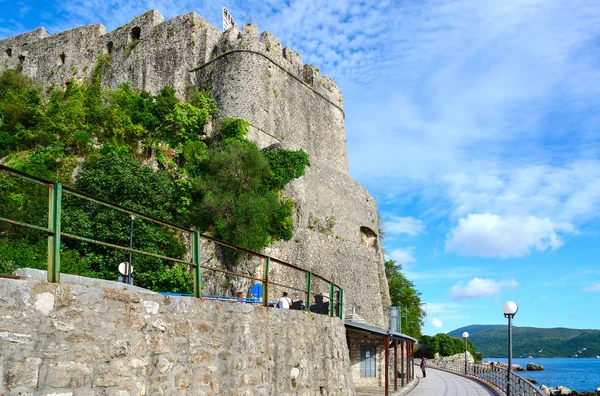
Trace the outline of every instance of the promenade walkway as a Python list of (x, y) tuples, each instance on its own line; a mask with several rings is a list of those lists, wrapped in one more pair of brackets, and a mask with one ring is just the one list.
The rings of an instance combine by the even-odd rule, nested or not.
[(405, 394), (409, 396), (497, 396), (498, 394), (477, 381), (447, 372), (430, 368), (427, 369), (427, 378), (422, 378), (419, 368), (415, 368), (419, 381), (416, 387)]

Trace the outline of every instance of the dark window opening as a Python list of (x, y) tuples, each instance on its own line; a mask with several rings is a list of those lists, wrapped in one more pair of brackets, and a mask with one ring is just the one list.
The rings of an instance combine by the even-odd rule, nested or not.
[(67, 56), (63, 53), (62, 52), (59, 56), (61, 64), (62, 65), (64, 65), (66, 57)]
[(5, 51), (8, 57), (12, 57), (12, 48), (7, 48), (9, 49), (5, 49), (7, 50)]
[(109, 55), (112, 54), (113, 50), (113, 48), (114, 46), (112, 41), (111, 41), (107, 43), (107, 51)]
[(135, 40), (139, 40), (141, 36), (141, 28), (136, 26), (131, 29), (131, 38)]
[(25, 57), (24, 55), (19, 55), (19, 60), (21, 64), (24, 63)]
[(377, 245), (377, 235), (372, 229), (362, 226), (364, 227), (360, 227), (361, 239), (360, 241), (362, 245), (364, 245), (368, 247), (376, 247)]

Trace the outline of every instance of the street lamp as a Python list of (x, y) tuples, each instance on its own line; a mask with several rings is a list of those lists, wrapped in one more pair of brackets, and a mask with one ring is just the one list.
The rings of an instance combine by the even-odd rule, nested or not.
[(462, 336), (465, 340), (465, 375), (467, 375), (467, 338), (469, 337), (469, 333), (467, 332), (463, 332)]
[(507, 376), (506, 395), (511, 396), (510, 384), (511, 380), (512, 364), (512, 320), (517, 312), (518, 311), (518, 307), (516, 303), (512, 301), (507, 301), (503, 306), (504, 315), (508, 320), (508, 365)]

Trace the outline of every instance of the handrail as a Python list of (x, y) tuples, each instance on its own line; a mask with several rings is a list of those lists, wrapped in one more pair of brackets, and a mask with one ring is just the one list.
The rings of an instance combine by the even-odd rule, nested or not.
[[(61, 237), (78, 240), (85, 242), (174, 262), (186, 264), (192, 267), (194, 271), (194, 296), (201, 299), (201, 269), (210, 270), (263, 282), (263, 305), (268, 306), (268, 285), (284, 287), (303, 293), (309, 297), (311, 290), (311, 280), (317, 278), (329, 284), (329, 295), (323, 295), (329, 302), (329, 315), (343, 318), (343, 289), (331, 281), (310, 271), (278, 259), (231, 244), (213, 237), (168, 221), (146, 214), (138, 210), (119, 205), (104, 199), (34, 176), (0, 164), (0, 172), (34, 183), (47, 187), (49, 191), (48, 218), (48, 228), (12, 219), (0, 213), (0, 222), (33, 229), (47, 234), (49, 242), (48, 257), (48, 282), (60, 283), (60, 259)], [(141, 218), (160, 225), (176, 229), (192, 236), (192, 262), (115, 244), (64, 232), (61, 229), (62, 207), (62, 197), (63, 193), (78, 197), (127, 214)], [(262, 278), (206, 266), (200, 264), (200, 239), (208, 241), (264, 260)], [(271, 262), (277, 263), (306, 275), (306, 288), (302, 289), (269, 280), (269, 267)], [(308, 311), (311, 302), (307, 300), (305, 306)], [(334, 293), (338, 293), (337, 299)]]
[(493, 386), (506, 393), (507, 389), (507, 382), (509, 382), (511, 396), (547, 396), (542, 390), (526, 379), (511, 371), (509, 372), (507, 368), (501, 367), (491, 364), (482, 364), (468, 363), (465, 373), (465, 367), (464, 360), (456, 361), (446, 361), (439, 359), (433, 359), (427, 362), (432, 367), (468, 376), (477, 378)]

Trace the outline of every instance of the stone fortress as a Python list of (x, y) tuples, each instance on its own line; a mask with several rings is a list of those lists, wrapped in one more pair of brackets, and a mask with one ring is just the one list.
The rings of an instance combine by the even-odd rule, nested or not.
[[(250, 122), (249, 137), (264, 148), (276, 144), (292, 149), (302, 149), (309, 154), (311, 164), (304, 177), (294, 181), (286, 188), (286, 195), (296, 201), (295, 234), (291, 241), (278, 243), (266, 250), (269, 255), (301, 266), (333, 281), (344, 289), (346, 315), (353, 310), (371, 324), (387, 329), (387, 310), (389, 300), (381, 246), (377, 235), (378, 219), (375, 202), (364, 187), (349, 177), (344, 126), (344, 105), (342, 96), (335, 83), (312, 66), (303, 64), (301, 56), (289, 47), (283, 48), (279, 39), (266, 32), (260, 34), (256, 25), (246, 24), (240, 32), (237, 26), (223, 32), (193, 12), (167, 20), (156, 10), (151, 10), (109, 33), (102, 24), (82, 26), (51, 36), (42, 28), (0, 41), (0, 72), (10, 68), (20, 70), (46, 88), (63, 86), (72, 80), (80, 82), (91, 77), (101, 55), (109, 55), (103, 74), (102, 83), (104, 88), (116, 89), (122, 83), (129, 82), (133, 88), (156, 93), (164, 86), (173, 87), (181, 98), (188, 88), (210, 89), (220, 110), (219, 117), (240, 117)], [(327, 218), (333, 226), (327, 234), (321, 233)]]
[[(355, 386), (383, 387), (386, 372), (403, 386), (413, 377), (409, 350), (416, 340), (401, 334), (388, 331), (390, 301), (378, 228), (377, 204), (365, 189), (348, 175), (343, 98), (335, 83), (312, 66), (302, 63), (302, 57), (290, 48), (283, 48), (279, 39), (251, 24), (222, 31), (193, 12), (165, 21), (161, 14), (153, 9), (109, 33), (99, 24), (79, 27), (51, 36), (42, 28), (0, 41), (0, 72), (14, 68), (39, 83), (45, 90), (88, 79), (103, 58), (102, 87), (113, 89), (128, 82), (132, 88), (157, 93), (163, 86), (171, 86), (182, 99), (190, 88), (210, 90), (220, 110), (218, 117), (245, 118), (250, 124), (248, 136), (262, 148), (276, 146), (308, 152), (311, 161), (305, 175), (286, 186), (285, 195), (296, 201), (293, 239), (279, 242), (265, 249), (266, 255), (300, 266), (336, 283), (344, 289), (344, 315), (347, 320), (304, 312), (279, 310), (240, 304), (224, 304), (184, 297), (174, 298), (132, 290), (124, 291), (69, 283), (66, 273), (60, 285), (32, 279), (0, 279), (0, 394), (61, 395), (110, 395), (183, 394), (213, 395), (224, 394), (353, 395)], [(269, 275), (301, 289), (305, 286), (273, 266)], [(399, 360), (394, 369), (385, 352), (392, 341)], [(208, 249), (203, 254), (218, 262)], [(295, 299), (304, 299), (304, 295), (290, 294)], [(204, 132), (212, 133), (212, 124)]]
[[(303, 63), (300, 55), (288, 47), (283, 48), (279, 39), (265, 31), (260, 34), (257, 25), (246, 24), (240, 32), (237, 26), (223, 32), (193, 12), (167, 20), (156, 10), (151, 10), (109, 33), (102, 24), (82, 26), (51, 36), (42, 28), (0, 41), (0, 70), (17, 69), (46, 88), (63, 86), (72, 80), (80, 82), (91, 77), (101, 55), (109, 55), (103, 74), (102, 83), (104, 88), (116, 89), (122, 83), (129, 82), (133, 88), (156, 93), (164, 86), (172, 86), (181, 98), (188, 88), (210, 89), (220, 110), (219, 117), (237, 117), (246, 119), (251, 124), (248, 136), (262, 148), (277, 144), (289, 149), (302, 149), (309, 154), (311, 164), (304, 176), (287, 186), (285, 194), (296, 201), (295, 234), (291, 241), (278, 243), (266, 250), (269, 255), (303, 267), (331, 280), (344, 288), (345, 311), (347, 315), (353, 311), (375, 327), (387, 328), (388, 289), (384, 271), (384, 260), (378, 234), (378, 217), (375, 201), (361, 185), (349, 177), (345, 135), (343, 98), (335, 83), (312, 66)], [(327, 218), (333, 226), (327, 233), (322, 233)]]

